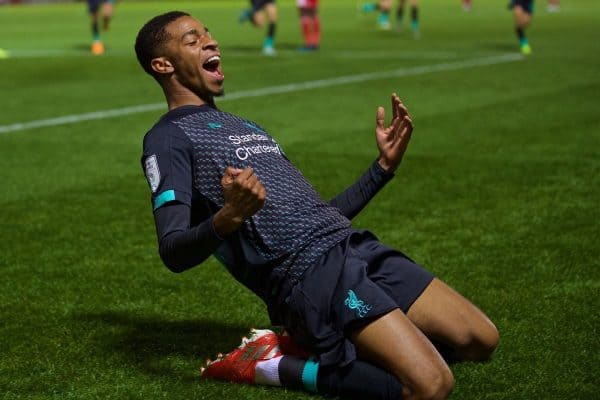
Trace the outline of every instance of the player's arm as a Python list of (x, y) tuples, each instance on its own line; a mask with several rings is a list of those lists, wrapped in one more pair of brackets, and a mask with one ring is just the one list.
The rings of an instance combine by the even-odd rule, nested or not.
[(193, 160), (193, 146), (189, 139), (179, 128), (168, 122), (161, 122), (148, 133), (144, 140), (144, 150), (142, 158), (142, 165), (151, 190), (151, 200), (157, 233), (160, 257), (165, 265), (174, 272), (181, 272), (201, 263), (213, 253), (222, 242), (222, 238), (229, 232), (219, 232), (214, 228), (220, 224), (224, 225), (217, 215), (212, 212), (209, 205), (199, 204), (192, 224)]
[(236, 231), (243, 223), (247, 219), (261, 209), (266, 199), (266, 190), (250, 167), (243, 170), (228, 167), (221, 181), (224, 197), (224, 206), (213, 215), (194, 227), (190, 227), (191, 219), (191, 206), (175, 201), (165, 204), (154, 211), (155, 220), (159, 242), (159, 253), (164, 264), (173, 272), (181, 272), (199, 264), (215, 252), (225, 237)]
[(154, 216), (159, 245), (159, 254), (164, 264), (173, 272), (182, 272), (203, 262), (215, 251), (222, 242), (222, 238), (215, 231), (212, 217), (205, 220), (196, 226), (190, 228), (191, 216), (191, 210), (189, 205), (175, 201), (167, 203), (154, 211)]
[(386, 171), (381, 167), (377, 159), (369, 168), (356, 182), (334, 198), (328, 203), (339, 209), (341, 213), (349, 219), (354, 218), (368, 203), (385, 185), (388, 182), (393, 178), (394, 174)]
[(359, 180), (329, 202), (339, 209), (341, 213), (350, 219), (357, 215), (389, 180), (394, 176), (394, 172), (398, 167), (405, 152), (413, 130), (413, 126), (407, 110), (395, 92), (391, 98), (393, 117), (390, 126), (385, 127), (385, 111), (383, 107), (378, 107), (376, 115), (376, 140), (379, 151), (379, 157), (359, 179)]

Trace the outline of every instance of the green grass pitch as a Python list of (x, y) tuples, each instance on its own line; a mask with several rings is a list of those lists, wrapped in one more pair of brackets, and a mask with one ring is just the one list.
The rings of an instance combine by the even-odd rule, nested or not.
[[(10, 56), (0, 60), (0, 399), (310, 399), (314, 396), (278, 388), (255, 387), (199, 380), (198, 368), (205, 359), (233, 348), (250, 328), (270, 325), (263, 304), (228, 276), (214, 259), (181, 275), (169, 273), (158, 257), (148, 189), (140, 167), (141, 138), (164, 110), (158, 108), (116, 116), (92, 113), (164, 102), (160, 88), (137, 66), (132, 47), (138, 28), (153, 15), (172, 9), (187, 10), (204, 21), (221, 43), (227, 95), (219, 107), (257, 121), (276, 137), (285, 151), (327, 199), (351, 183), (377, 155), (373, 134), (376, 106), (389, 106), (389, 94), (396, 90), (408, 106), (417, 128), (398, 174), (353, 223), (356, 227), (372, 229), (382, 241), (406, 252), (485, 310), (501, 331), (501, 344), (490, 362), (453, 365), (456, 384), (452, 399), (598, 399), (600, 280), (600, 45), (600, 3), (596, 0), (563, 0), (561, 13), (546, 13), (544, 0), (538, 0), (532, 27), (527, 31), (534, 54), (521, 60), (510, 14), (504, 0), (475, 0), (473, 12), (463, 13), (459, 0), (422, 0), (420, 40), (413, 40), (409, 30), (389, 32), (375, 30), (375, 15), (360, 15), (353, 0), (322, 0), (323, 42), (319, 53), (299, 54), (300, 30), (293, 0), (279, 0), (278, 57), (266, 58), (259, 55), (263, 32), (236, 22), (245, 1), (118, 2), (112, 27), (104, 36), (107, 52), (102, 58), (89, 55), (90, 32), (84, 3), (0, 6), (0, 46)], [(70, 124), (55, 119), (75, 115)]]

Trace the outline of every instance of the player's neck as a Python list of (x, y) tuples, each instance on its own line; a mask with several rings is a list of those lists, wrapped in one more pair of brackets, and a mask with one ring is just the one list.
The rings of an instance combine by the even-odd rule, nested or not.
[(198, 105), (198, 106), (206, 104), (210, 104), (210, 102), (202, 99), (199, 96), (179, 93), (172, 93), (170, 94), (166, 94), (166, 98), (169, 110), (171, 110), (182, 106), (191, 105)]
[(168, 106), (169, 110), (188, 105), (195, 105), (214, 104), (213, 99), (205, 99), (201, 96), (195, 93), (184, 87), (179, 86), (177, 87), (163, 87), (163, 89)]

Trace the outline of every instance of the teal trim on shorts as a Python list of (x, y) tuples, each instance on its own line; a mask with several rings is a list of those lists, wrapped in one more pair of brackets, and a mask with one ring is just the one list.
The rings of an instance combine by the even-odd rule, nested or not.
[(176, 199), (174, 190), (168, 190), (161, 193), (161, 194), (154, 198), (153, 202), (154, 204), (154, 210), (158, 209), (160, 207), (166, 203), (170, 201), (172, 201)]
[(304, 366), (302, 374), (302, 381), (304, 389), (308, 391), (316, 393), (318, 391), (317, 386), (317, 378), (319, 366), (319, 363), (311, 360), (307, 360)]

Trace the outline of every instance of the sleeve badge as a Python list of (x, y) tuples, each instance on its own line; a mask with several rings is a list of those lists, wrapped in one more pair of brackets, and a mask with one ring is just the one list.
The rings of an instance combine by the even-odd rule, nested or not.
[(160, 181), (160, 171), (159, 169), (156, 155), (152, 155), (145, 159), (144, 163), (145, 169), (145, 174), (148, 182), (151, 189), (152, 193), (155, 193), (158, 188)]

